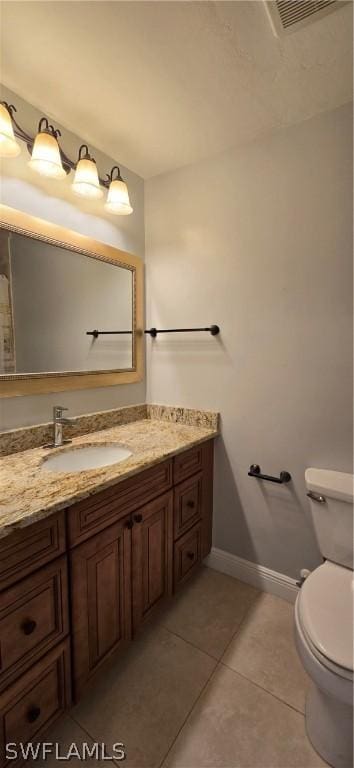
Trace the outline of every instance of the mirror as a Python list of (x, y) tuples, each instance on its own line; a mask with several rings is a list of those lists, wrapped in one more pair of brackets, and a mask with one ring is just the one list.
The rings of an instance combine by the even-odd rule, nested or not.
[[(0, 380), (91, 374), (103, 374), (136, 371), (136, 304), (137, 270), (141, 280), (141, 271), (136, 268), (137, 257), (63, 230), (66, 242), (32, 232), (17, 231), (17, 227), (5, 227), (0, 228)], [(52, 226), (42, 222), (42, 229), (47, 230)]]
[[(2, 292), (1, 306), (7, 305), (9, 337), (6, 344), (7, 354), (0, 353), (0, 373), (34, 373), (121, 370), (131, 369), (133, 365), (132, 348), (133, 294), (132, 274), (131, 270), (19, 234), (9, 233), (7, 242), (8, 268), (1, 268), (0, 277)], [(87, 334), (97, 329), (105, 331), (119, 331), (119, 333), (105, 333), (97, 337)]]

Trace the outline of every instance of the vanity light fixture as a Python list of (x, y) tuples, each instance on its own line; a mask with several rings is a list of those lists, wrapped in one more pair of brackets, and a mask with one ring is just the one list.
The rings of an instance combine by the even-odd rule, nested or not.
[(80, 146), (77, 162), (67, 156), (59, 144), (58, 139), (62, 134), (50, 124), (47, 118), (42, 117), (39, 123), (37, 136), (32, 137), (18, 123), (14, 115), (16, 108), (3, 100), (0, 104), (0, 157), (14, 157), (20, 153), (20, 146), (16, 139), (21, 139), (26, 145), (31, 157), (28, 165), (38, 173), (51, 178), (62, 179), (73, 170), (75, 174), (71, 187), (74, 193), (78, 196), (94, 200), (102, 197), (104, 189), (108, 190), (107, 200), (104, 206), (107, 211), (116, 215), (130, 215), (133, 211), (129, 197), (128, 188), (122, 177), (118, 166), (114, 166), (105, 179), (101, 178), (98, 172), (95, 160), (90, 154), (86, 143)]
[[(107, 176), (109, 184), (108, 196), (104, 208), (113, 214), (127, 215), (131, 214), (133, 210), (130, 203), (128, 189), (126, 184), (122, 177), (118, 166), (114, 166), (111, 171)], [(114, 172), (117, 172), (116, 176), (114, 178)]]
[(30, 168), (39, 174), (48, 177), (60, 179), (65, 177), (66, 173), (63, 167), (57, 137), (61, 135), (59, 130), (50, 125), (44, 116), (39, 122), (38, 131), (34, 141), (31, 157), (28, 164)]
[(15, 107), (5, 102), (0, 102), (0, 157), (14, 157), (18, 156), (21, 150), (20, 146), (16, 140), (12, 123), (12, 111), (16, 111)]
[(100, 185), (95, 159), (89, 154), (88, 145), (82, 144), (79, 149), (78, 160), (76, 167), (74, 179), (72, 185), (72, 189), (75, 194), (82, 197), (94, 199), (102, 198), (103, 192)]

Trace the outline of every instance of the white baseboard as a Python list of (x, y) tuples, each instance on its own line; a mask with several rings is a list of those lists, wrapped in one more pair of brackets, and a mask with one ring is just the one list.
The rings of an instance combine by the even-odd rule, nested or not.
[(299, 590), (296, 584), (296, 580), (285, 575), (253, 562), (246, 560), (220, 549), (213, 547), (209, 555), (204, 562), (208, 567), (226, 574), (245, 582), (265, 592), (271, 593), (292, 603), (294, 603)]

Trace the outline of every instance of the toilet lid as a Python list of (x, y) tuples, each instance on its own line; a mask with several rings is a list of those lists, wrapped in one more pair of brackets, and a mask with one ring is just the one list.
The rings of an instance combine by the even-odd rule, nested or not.
[(353, 571), (328, 561), (311, 573), (302, 586), (299, 598), (299, 605), (301, 622), (306, 633), (313, 644), (323, 656), (336, 665), (347, 670), (353, 671), (353, 613), (354, 579)]

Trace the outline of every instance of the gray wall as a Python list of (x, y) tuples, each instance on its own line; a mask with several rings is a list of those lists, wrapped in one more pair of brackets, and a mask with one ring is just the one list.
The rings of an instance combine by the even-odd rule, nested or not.
[[(294, 577), (302, 567), (313, 568), (320, 560), (310, 523), (304, 484), (304, 468), (313, 465), (352, 472), (352, 253), (351, 104), (244, 147), (197, 164), (153, 179), (146, 183), (147, 323), (159, 327), (220, 324), (222, 332), (218, 339), (206, 335), (161, 337), (148, 344), (148, 401), (221, 410), (223, 433), (216, 452), (215, 525), (213, 545)], [(293, 483), (286, 487), (260, 483), (246, 475), (249, 465), (258, 462), (265, 472), (277, 474), (284, 468), (292, 473)]]
[[(21, 143), (22, 151), (18, 158), (1, 160), (0, 202), (17, 209), (89, 236), (144, 258), (144, 183), (141, 178), (122, 166), (121, 171), (128, 184), (130, 197), (134, 211), (131, 216), (116, 217), (104, 212), (103, 201), (84, 201), (74, 196), (70, 188), (72, 173), (64, 180), (58, 181), (45, 179), (33, 173), (27, 165), (29, 157), (25, 145)], [(4, 429), (46, 421), (50, 419), (52, 405), (59, 401), (70, 409), (71, 415), (145, 401), (145, 381), (137, 384), (63, 393), (59, 395), (38, 395), (31, 397), (6, 398), (0, 401), (0, 429)], [(16, 104), (18, 121), (32, 135), (36, 132), (41, 112), (4, 87), (1, 87), (1, 99)], [(86, 140), (84, 136), (76, 136), (56, 124), (62, 130), (62, 146), (69, 156), (76, 157), (80, 144)], [(119, 163), (119, 158), (110, 158), (94, 148), (89, 147), (103, 176), (114, 164)]]

